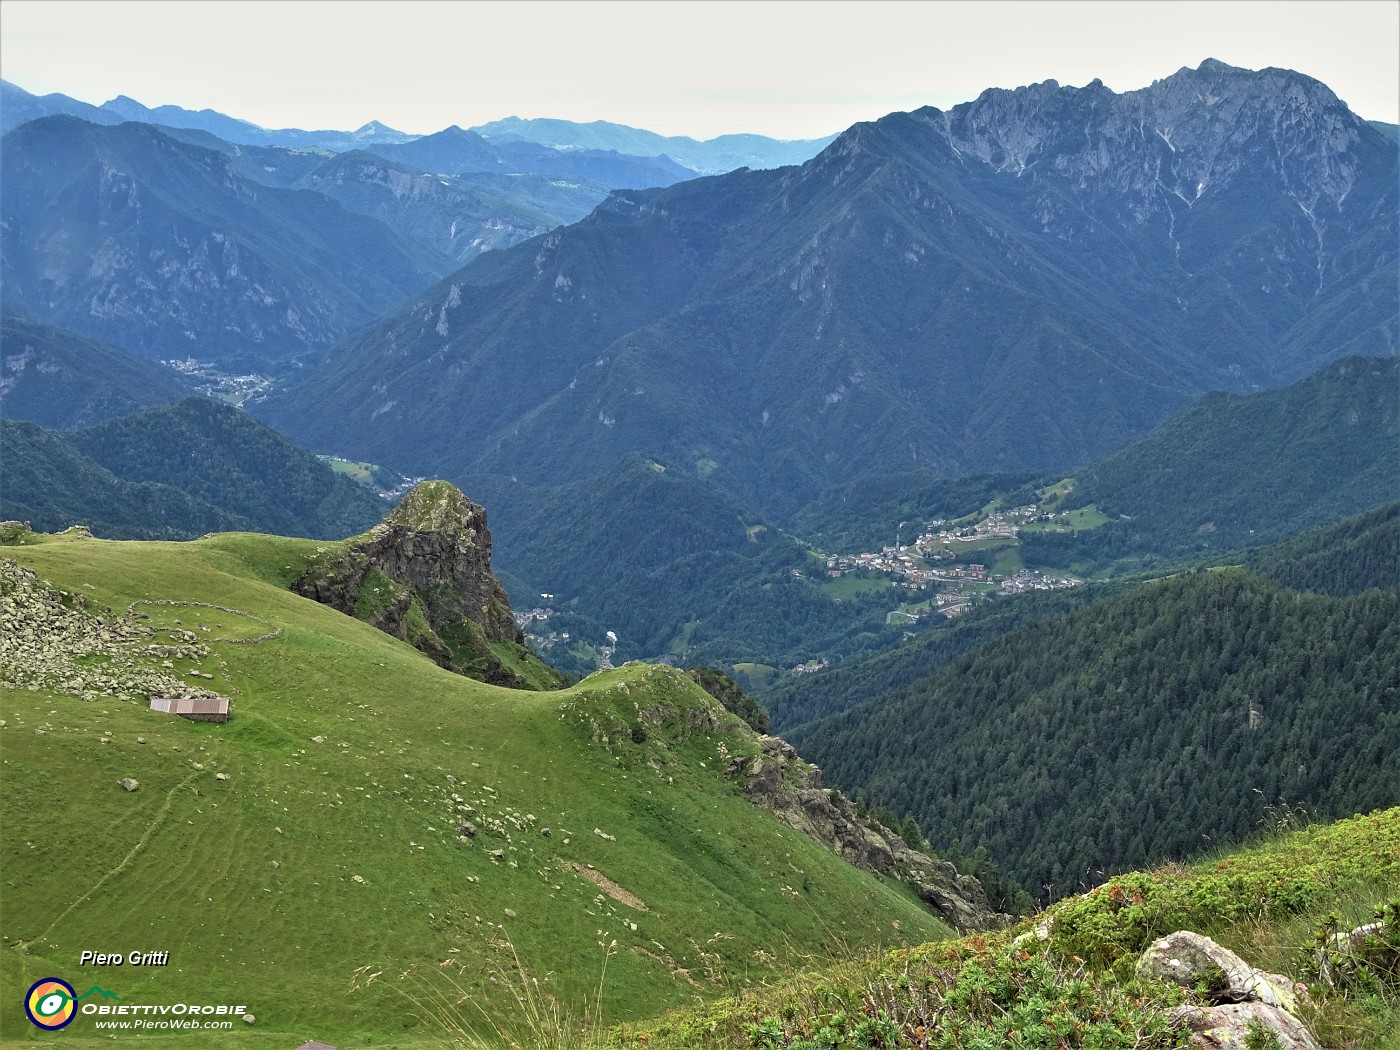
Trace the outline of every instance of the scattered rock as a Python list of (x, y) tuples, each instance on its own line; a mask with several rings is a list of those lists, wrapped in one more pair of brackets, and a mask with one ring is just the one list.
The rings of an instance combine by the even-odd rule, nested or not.
[(550, 827), (544, 827), (540, 829), (540, 836), (547, 838), (551, 837), (552, 833)]
[(313, 742), (320, 743), (324, 743), (326, 738), (322, 735), (317, 735), (310, 738)]
[(1356, 927), (1348, 932), (1338, 932), (1331, 935), (1325, 944), (1318, 949), (1317, 958), (1319, 974), (1323, 982), (1330, 987), (1336, 987), (1338, 982), (1364, 962), (1373, 961), (1366, 958), (1373, 952), (1378, 951), (1390, 955), (1389, 966), (1393, 967), (1400, 962), (1400, 954), (1392, 943), (1388, 945), (1385, 939), (1387, 935), (1386, 923), (1378, 921)]
[(215, 774), (215, 779), (219, 781), (226, 781), (229, 779), (229, 775), (225, 773), (221, 772)]
[(507, 918), (513, 919), (518, 917), (516, 912), (509, 908), (504, 909), (504, 913)]
[(139, 745), (143, 745), (147, 743), (146, 738), (142, 737), (138, 737), (136, 741)]
[(603, 831), (599, 828), (595, 827), (592, 832), (599, 837), (607, 841), (616, 841), (615, 836), (612, 835)]
[(474, 837), (478, 831), (476, 827), (473, 823), (465, 822), (459, 826), (459, 834), (468, 837)]
[(1189, 989), (1204, 988), (1206, 997), (1214, 1004), (1257, 1002), (1292, 1013), (1297, 1012), (1297, 1000), (1293, 982), (1286, 977), (1257, 970), (1251, 967), (1237, 955), (1208, 938), (1190, 931), (1178, 931), (1153, 943), (1141, 956), (1136, 968), (1140, 977), (1169, 981)]
[(120, 786), (128, 792), (133, 792), (139, 789), (139, 782), (132, 778), (124, 778), (119, 781)]
[(497, 849), (490, 851), (489, 855), (493, 860), (498, 861), (504, 860), (505, 856), (505, 851), (502, 849)]
[(1050, 939), (1054, 918), (1054, 914), (1048, 915), (1035, 925), (1032, 931), (1020, 934), (1012, 940), (1012, 944), (1018, 946), (1033, 940), (1044, 942)]
[(203, 771), (204, 767), (202, 763), (194, 762), (192, 767), (197, 771)]
[(1173, 1020), (1184, 1025), (1191, 1033), (1188, 1045), (1213, 1050), (1241, 1050), (1260, 1045), (1258, 1032), (1263, 1031), (1276, 1037), (1278, 1050), (1319, 1050), (1318, 1044), (1299, 1020), (1283, 1009), (1260, 1002), (1245, 1002), (1206, 1007), (1184, 1006), (1176, 1008), (1171, 1015)]
[(280, 862), (276, 860), (271, 860), (271, 866), (276, 869), (280, 868)]
[(255, 1016), (249, 1013), (245, 1013), (243, 1016), (243, 1022), (246, 1024), (251, 1025), (255, 1024), (256, 1020)]

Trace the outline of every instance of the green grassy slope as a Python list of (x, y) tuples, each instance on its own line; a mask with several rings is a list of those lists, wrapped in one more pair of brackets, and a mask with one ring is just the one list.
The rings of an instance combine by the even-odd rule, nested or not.
[(1023, 1047), (1135, 1047), (1144, 1050), (1176, 1050), (1188, 1036), (1170, 1022), (1169, 1010), (1184, 994), (1163, 982), (1138, 979), (1132, 973), (1137, 956), (1156, 938), (1184, 928), (1212, 937), (1256, 967), (1304, 981), (1311, 989), (1297, 1013), (1326, 1050), (1394, 1050), (1400, 1043), (1400, 975), (1381, 966), (1334, 989), (1319, 982), (1314, 936), (1319, 926), (1347, 930), (1374, 919), (1374, 909), (1400, 894), (1400, 809), (1393, 809), (1273, 836), (1239, 851), (1116, 878), (1087, 894), (1064, 901), (1011, 930), (903, 951), (822, 971), (798, 974), (783, 984), (616, 1032), (612, 1045), (634, 1047), (724, 1047), (763, 1050), (818, 1046), (876, 1046), (888, 1048)]
[[(507, 993), (491, 979), (521, 963), (550, 995), (577, 1011), (592, 1001), (612, 1021), (719, 994), (728, 982), (758, 979), (834, 947), (935, 938), (946, 931), (911, 899), (849, 867), (749, 804), (724, 774), (731, 755), (754, 749), (751, 736), (678, 671), (627, 666), (553, 694), (515, 693), (449, 674), (400, 641), (282, 589), (316, 548), (315, 542), (231, 533), (186, 544), (41, 538), (3, 551), (56, 585), (119, 612), (139, 598), (208, 602), (257, 616), (182, 607), (141, 606), (153, 626), (191, 630), (209, 648), (200, 682), (232, 698), (233, 718), (225, 725), (190, 723), (108, 696), (90, 703), (47, 689), (0, 689), (3, 825), (0, 1043), (20, 1045), (36, 1034), (23, 1015), (18, 992), (48, 974), (110, 988), (129, 1002), (226, 1001), (247, 1005), (258, 1025), (225, 1037), (244, 1046), (260, 1033), (279, 1033), (255, 1045), (291, 1045), (312, 1036), (339, 1045), (432, 1042), (437, 1027), (420, 1022), (421, 1007), (451, 980), (491, 1016), (508, 1025)], [(166, 968), (77, 969), (83, 951), (169, 950)], [(82, 1017), (67, 1030), (64, 1045), (82, 1046), (96, 1033)], [(621, 890), (615, 898), (571, 866), (592, 865)], [(284, 633), (255, 645), (216, 640), (263, 634), (272, 627)], [(463, 819), (477, 825), (475, 838), (458, 838)], [(192, 663), (175, 658), (172, 673), (186, 677)], [(133, 794), (117, 785), (124, 776), (141, 782)], [(89, 657), (84, 673), (99, 673), (103, 661)]]

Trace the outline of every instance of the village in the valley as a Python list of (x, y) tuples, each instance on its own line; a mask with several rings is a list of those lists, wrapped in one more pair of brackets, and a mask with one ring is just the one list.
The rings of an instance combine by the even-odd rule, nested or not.
[[(992, 511), (972, 522), (935, 519), (924, 525), (925, 530), (908, 544), (897, 541), (878, 552), (827, 555), (826, 576), (834, 580), (850, 572), (882, 573), (892, 578), (894, 585), (913, 591), (932, 592), (925, 600), (909, 602), (889, 614), (889, 624), (911, 624), (934, 613), (950, 619), (965, 613), (979, 595), (1019, 593), (1032, 590), (1066, 589), (1083, 581), (1069, 575), (1054, 575), (1022, 567), (1016, 557), (1012, 565), (995, 564), (1006, 572), (990, 572), (986, 563), (964, 560), (964, 556), (997, 555), (1015, 546), (1022, 527), (1031, 523), (1053, 523), (1053, 517), (1031, 504), (1007, 510)], [(908, 523), (899, 523), (901, 533)]]
[[(993, 510), (953, 521), (937, 519), (924, 523), (922, 532), (906, 544), (900, 535), (909, 523), (899, 522), (895, 543), (876, 552), (841, 554), (810, 551), (824, 566), (824, 570), (792, 569), (792, 574), (833, 590), (833, 600), (840, 601), (837, 581), (849, 575), (862, 577), (871, 584), (905, 592), (904, 600), (886, 616), (887, 625), (911, 626), (933, 615), (952, 620), (969, 610), (979, 598), (1075, 587), (1084, 581), (1076, 577), (1024, 568), (1019, 558), (1019, 536), (1024, 526), (1055, 530), (1067, 527), (1064, 513), (1053, 514), (1031, 504), (1006, 510)], [(538, 651), (575, 644), (568, 631), (553, 631), (548, 624), (555, 611), (548, 603), (556, 596), (541, 593), (542, 604), (513, 615)], [(618, 637), (609, 630), (606, 643), (593, 649), (600, 669), (610, 668)], [(808, 674), (827, 668), (827, 660), (813, 660), (786, 669), (789, 674)], [(974, 556), (991, 560), (991, 569), (985, 561), (971, 561)], [(880, 575), (886, 579), (883, 585), (874, 582)]]

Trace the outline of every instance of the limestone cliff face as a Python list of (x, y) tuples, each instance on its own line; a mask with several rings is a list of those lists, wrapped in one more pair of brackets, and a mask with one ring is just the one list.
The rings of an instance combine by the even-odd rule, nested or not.
[(985, 930), (1005, 924), (1007, 917), (994, 912), (978, 879), (958, 874), (953, 865), (912, 849), (900, 837), (857, 814), (855, 806), (836, 790), (823, 788), (820, 769), (802, 760), (790, 744), (778, 737), (759, 737), (760, 754), (734, 758), (727, 774), (744, 778), (749, 799), (772, 812), (785, 823), (837, 853), (854, 866), (906, 882), (931, 909), (961, 931)]
[(1064, 183), (1090, 198), (1121, 197), (1140, 223), (1172, 206), (1180, 214), (1206, 197), (1219, 194), (1241, 179), (1253, 185), (1262, 170), (1272, 176), (1271, 189), (1295, 200), (1307, 214), (1338, 211), (1363, 169), (1363, 144), (1377, 137), (1325, 84), (1291, 70), (1269, 69), (1255, 72), (1208, 59), (1196, 69), (1185, 68), (1142, 89), (1117, 94), (1097, 80), (1078, 90), (1049, 81), (1012, 90), (990, 89), (973, 101), (944, 112), (927, 108), (918, 115), (932, 123), (961, 157), (974, 158), (1002, 173)]
[(502, 661), (500, 646), (544, 675), (542, 684), (555, 684), (552, 674), (530, 657), (511, 614), (508, 596), (490, 569), (491, 538), (484, 510), (447, 482), (433, 481), (416, 485), (381, 523), (362, 536), (317, 557), (292, 585), (294, 591), (360, 619), (419, 648), (439, 665), (495, 684), (526, 688), (532, 684)]

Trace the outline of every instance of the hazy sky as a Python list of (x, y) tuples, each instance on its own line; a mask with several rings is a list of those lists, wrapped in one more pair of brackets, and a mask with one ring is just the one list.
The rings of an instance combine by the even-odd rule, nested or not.
[(137, 1), (0, 0), (0, 75), (36, 94), (58, 91), (97, 104), (123, 92), (144, 103), (214, 109), (270, 127), (352, 128), (374, 119), (417, 134), (514, 115), (608, 120), (696, 138), (745, 130), (783, 138), (816, 137), (895, 110), (963, 102), (990, 86), (1013, 87), (1050, 78), (1079, 86), (1097, 77), (1116, 90), (1134, 89), (1208, 57), (1250, 68), (1285, 66), (1321, 79), (1363, 117), (1400, 123), (1400, 5), (1393, 0), (1207, 2), (1203, 0), (904, 2), (620, 2), (520, 3), (223, 0)]

